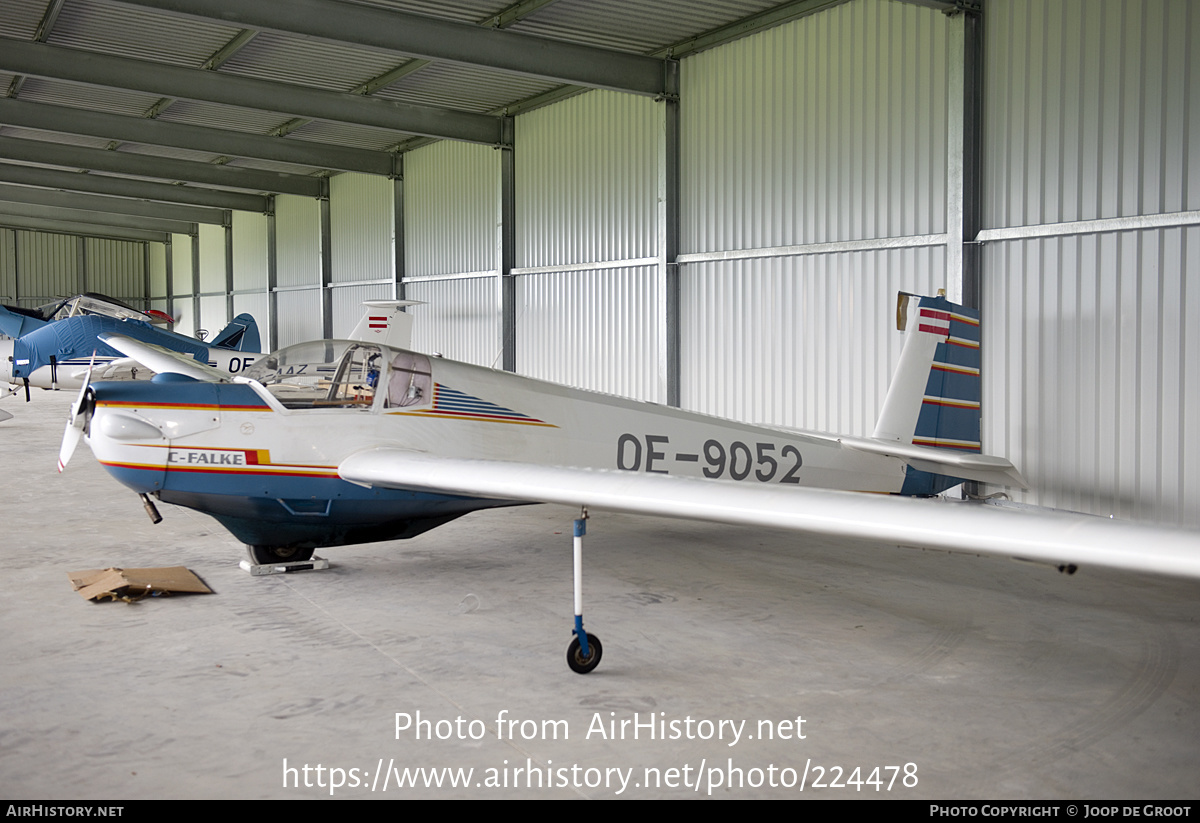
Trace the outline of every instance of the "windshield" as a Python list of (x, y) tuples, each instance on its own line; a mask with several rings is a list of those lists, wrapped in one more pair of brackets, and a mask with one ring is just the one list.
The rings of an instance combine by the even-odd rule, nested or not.
[(244, 373), (246, 377), (256, 380), (268, 389), (286, 408), (370, 408), (374, 400), (384, 362), (380, 347), (353, 341), (330, 340), (298, 344), (280, 350), (260, 359)]

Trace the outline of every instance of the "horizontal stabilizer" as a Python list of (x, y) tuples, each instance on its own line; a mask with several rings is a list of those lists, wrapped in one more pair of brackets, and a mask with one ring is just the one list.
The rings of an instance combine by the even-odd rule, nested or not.
[(194, 359), (189, 355), (174, 351), (115, 333), (107, 332), (98, 336), (109, 346), (153, 371), (160, 374), (171, 373), (184, 375), (202, 381), (230, 382), (229, 375)]
[(922, 471), (1021, 489), (1029, 488), (1027, 482), (1010, 461), (1004, 458), (963, 451), (940, 449), (873, 438), (840, 437), (839, 441), (845, 446), (857, 450), (902, 459), (911, 466)]
[(886, 543), (982, 553), (1055, 563), (1090, 564), (1125, 570), (1200, 578), (1200, 532), (1154, 528), (1087, 515), (1017, 511), (976, 503), (936, 501), (809, 488), (778, 488), (655, 474), (543, 466), (487, 460), (437, 458), (397, 448), (375, 448), (352, 455), (338, 467), (341, 478), (365, 486), (421, 490), (497, 499), (565, 504), (605, 510), (778, 528)]

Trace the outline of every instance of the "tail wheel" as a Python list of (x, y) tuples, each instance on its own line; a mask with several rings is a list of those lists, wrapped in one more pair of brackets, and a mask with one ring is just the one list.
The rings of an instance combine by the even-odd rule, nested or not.
[(251, 562), (257, 565), (268, 565), (289, 562), (300, 562), (311, 560), (315, 550), (311, 548), (259, 546), (246, 546)]

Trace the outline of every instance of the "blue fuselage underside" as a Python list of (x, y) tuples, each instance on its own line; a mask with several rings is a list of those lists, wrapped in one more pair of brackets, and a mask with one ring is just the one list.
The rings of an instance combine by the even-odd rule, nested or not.
[(122, 483), (140, 493), (156, 493), (162, 501), (194, 509), (213, 516), (242, 542), (250, 545), (313, 548), (381, 541), (411, 537), (478, 509), (517, 505), (510, 501), (444, 495), (415, 491), (367, 488), (336, 478), (295, 477), (202, 471), (145, 469), (108, 465), (107, 470)]

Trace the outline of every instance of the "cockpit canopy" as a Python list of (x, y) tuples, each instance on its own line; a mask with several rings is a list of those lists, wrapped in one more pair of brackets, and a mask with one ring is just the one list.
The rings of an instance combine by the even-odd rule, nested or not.
[(295, 344), (261, 358), (243, 374), (265, 386), (287, 409), (351, 408), (370, 409), (375, 405), (377, 396), (383, 393), (382, 408), (406, 408), (423, 406), (430, 401), (433, 383), (429, 358), (420, 354), (357, 341), (327, 340)]

